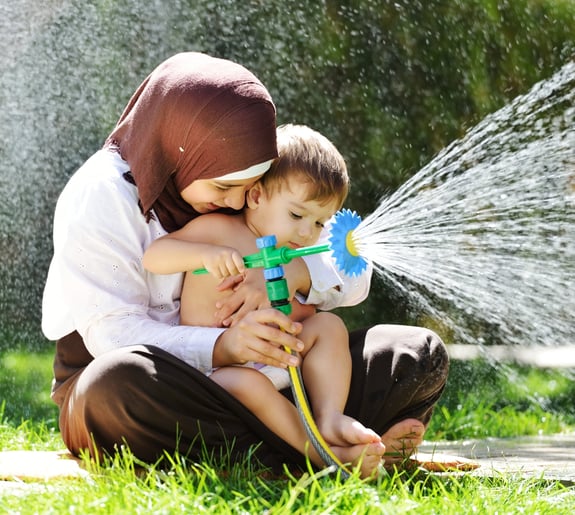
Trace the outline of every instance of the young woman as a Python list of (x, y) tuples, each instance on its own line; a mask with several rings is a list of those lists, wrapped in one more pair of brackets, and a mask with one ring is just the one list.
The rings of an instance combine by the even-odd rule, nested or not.
[[(44, 292), (42, 325), (45, 335), (56, 342), (52, 396), (60, 409), (60, 428), (65, 445), (75, 454), (87, 448), (92, 455), (112, 453), (124, 444), (142, 461), (157, 461), (167, 450), (198, 460), (204, 451), (241, 455), (257, 445), (255, 456), (278, 471), (284, 463), (304, 467), (305, 457), (271, 431), (231, 395), (204, 374), (213, 368), (250, 361), (279, 366), (298, 363), (297, 359), (281, 349), (285, 345), (298, 351), (304, 347), (296, 336), (302, 327), (268, 305), (263, 283), (245, 281), (226, 300), (219, 311), (220, 328), (184, 326), (179, 324), (179, 303), (183, 274), (159, 276), (147, 273), (142, 266), (142, 255), (152, 241), (179, 228), (195, 217), (221, 209), (242, 209), (246, 191), (267, 169), (277, 154), (275, 135), (275, 109), (267, 90), (253, 74), (236, 63), (196, 53), (182, 53), (166, 60), (149, 75), (134, 94), (104, 146), (72, 176), (57, 202), (54, 221), (54, 252)], [(388, 451), (409, 454), (422, 440), (423, 432), (446, 381), (448, 361), (443, 344), (434, 333), (416, 327), (378, 326), (351, 333), (352, 379), (345, 413), (378, 432)], [(309, 278), (308, 302), (326, 309), (362, 301), (369, 289), (369, 273), (356, 280), (341, 279), (333, 264), (325, 262), (325, 255), (294, 261), (285, 269), (286, 277)], [(232, 325), (234, 317), (243, 321)]]

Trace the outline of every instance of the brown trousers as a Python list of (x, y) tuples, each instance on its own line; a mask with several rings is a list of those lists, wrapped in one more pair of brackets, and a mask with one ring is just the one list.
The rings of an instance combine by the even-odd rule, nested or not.
[[(208, 455), (231, 452), (232, 460), (250, 451), (263, 464), (279, 472), (284, 464), (303, 468), (306, 462), (301, 454), (273, 433), (239, 402), (205, 375), (165, 351), (153, 346), (135, 346), (116, 349), (94, 359), (88, 352), (79, 334), (75, 332), (57, 341), (54, 367), (55, 379), (51, 396), (60, 408), (60, 430), (66, 445), (74, 455), (87, 448), (92, 453), (112, 453), (125, 444), (137, 458), (147, 462), (156, 462), (167, 450), (196, 460)], [(436, 334), (423, 328), (391, 325), (380, 325), (350, 333), (350, 347), (353, 363), (351, 387), (345, 413), (381, 434), (394, 424), (406, 418), (416, 418), (427, 424), (446, 383), (448, 368), (448, 358), (445, 347)], [(289, 387), (283, 394), (291, 399)]]

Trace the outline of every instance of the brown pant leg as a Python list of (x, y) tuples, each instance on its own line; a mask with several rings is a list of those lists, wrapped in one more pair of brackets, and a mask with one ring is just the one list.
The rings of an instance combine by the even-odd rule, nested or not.
[(445, 346), (438, 336), (432, 331), (418, 327), (394, 325), (380, 325), (350, 333), (350, 346), (352, 357), (352, 383), (345, 412), (381, 435), (396, 423), (407, 418), (415, 418), (427, 425), (431, 417), (434, 406), (439, 399), (447, 380), (449, 360)]
[(229, 450), (233, 459), (243, 456), (254, 446), (258, 446), (253, 454), (265, 465), (279, 472), (284, 461), (304, 468), (306, 462), (299, 453), (269, 430), (250, 412), (234, 398), (206, 376), (175, 357), (155, 347), (135, 346), (115, 350), (92, 360), (85, 368), (75, 372), (68, 380), (60, 384), (53, 393), (53, 398), (60, 400), (60, 428), (64, 442), (73, 453), (79, 454), (82, 449), (89, 449), (92, 454), (113, 453), (122, 445), (127, 445), (136, 457), (147, 462), (154, 462), (163, 456), (165, 451), (172, 452), (177, 451), (182, 455), (197, 460), (208, 454), (226, 455)]
[[(305, 462), (300, 454), (270, 431), (248, 410), (214, 382), (183, 362), (158, 348), (142, 346), (118, 349), (92, 360), (79, 336), (73, 335), (58, 342), (53, 397), (60, 407), (60, 426), (64, 442), (73, 453), (92, 448), (93, 441), (100, 451), (113, 452), (122, 444), (127, 444), (135, 456), (145, 461), (155, 461), (166, 451), (175, 451), (194, 459), (202, 458), (204, 451), (225, 452), (233, 442), (233, 455), (245, 453), (254, 445), (258, 446), (253, 454), (265, 465), (279, 472), (283, 462), (304, 468)], [(352, 382), (346, 412), (381, 434), (396, 422), (412, 416), (427, 423), (446, 382), (448, 361), (444, 346), (434, 333), (421, 328), (398, 326), (378, 326), (350, 334), (350, 345), (353, 363)]]

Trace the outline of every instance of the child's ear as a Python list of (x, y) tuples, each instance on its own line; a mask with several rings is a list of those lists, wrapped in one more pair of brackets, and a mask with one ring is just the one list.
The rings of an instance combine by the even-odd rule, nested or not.
[(251, 209), (255, 209), (258, 207), (262, 194), (263, 194), (261, 185), (258, 183), (256, 183), (247, 191), (246, 198), (247, 207)]

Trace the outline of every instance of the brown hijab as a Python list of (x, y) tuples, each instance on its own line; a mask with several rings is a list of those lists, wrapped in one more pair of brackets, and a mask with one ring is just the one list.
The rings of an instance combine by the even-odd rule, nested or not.
[(267, 90), (253, 74), (239, 64), (198, 53), (179, 53), (160, 64), (143, 82), (130, 100), (114, 130), (106, 140), (105, 147), (115, 147), (128, 164), (137, 187), (143, 213), (148, 217), (152, 208), (165, 229), (170, 232), (179, 228), (198, 215), (180, 196), (180, 192), (197, 179), (211, 179), (248, 168), (254, 165), (277, 157), (275, 120), (275, 107)]

